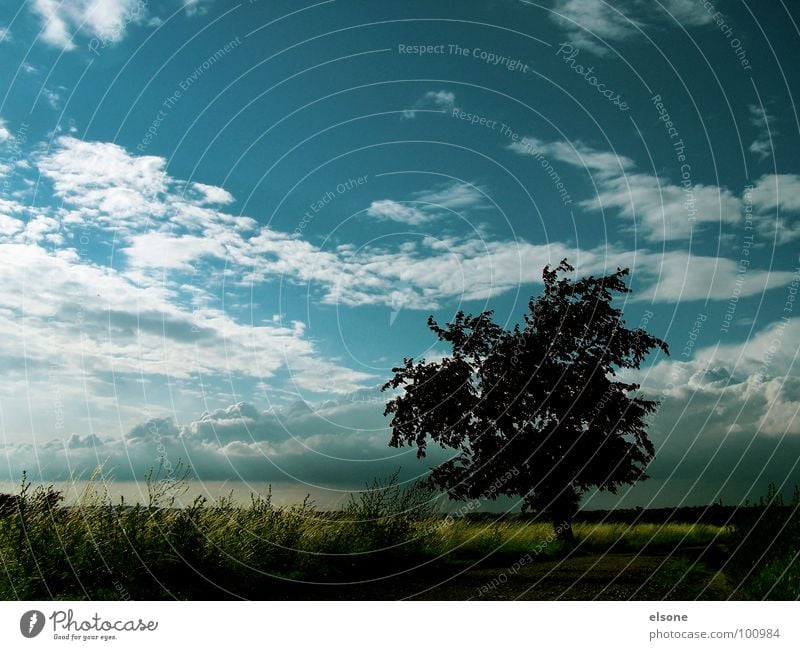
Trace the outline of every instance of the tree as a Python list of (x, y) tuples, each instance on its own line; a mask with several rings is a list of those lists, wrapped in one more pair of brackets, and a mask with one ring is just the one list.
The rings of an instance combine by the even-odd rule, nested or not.
[(381, 389), (402, 389), (386, 405), (384, 415), (392, 415), (390, 447), (416, 446), (418, 459), (426, 456), (428, 440), (454, 452), (452, 458), (432, 469), (429, 481), (454, 499), (495, 499), (501, 495), (521, 497), (523, 508), (551, 518), (558, 538), (570, 544), (574, 541), (571, 524), (583, 495), (592, 488), (615, 493), (618, 488), (647, 478), (645, 470), (655, 451), (646, 433), (646, 418), (659, 404), (638, 394), (639, 385), (615, 379), (618, 369), (639, 367), (647, 354), (656, 346), (668, 354), (668, 344), (640, 329), (627, 329), (620, 310), (611, 305), (614, 294), (630, 292), (624, 280), (629, 269), (619, 269), (611, 275), (573, 280), (563, 276), (575, 271), (565, 259), (554, 269), (546, 266), (543, 272), (544, 292), (539, 298), (531, 298), (524, 322), (508, 330), (492, 322), (493, 310), (474, 316), (459, 311), (452, 322), (441, 328), (431, 315), (427, 324), (440, 340), (449, 344), (453, 352), (439, 361), (404, 359), (403, 366), (393, 368), (394, 376)]

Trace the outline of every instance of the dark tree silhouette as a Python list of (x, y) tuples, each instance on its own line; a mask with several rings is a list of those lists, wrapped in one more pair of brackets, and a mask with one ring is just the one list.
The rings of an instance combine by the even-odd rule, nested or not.
[(444, 329), (429, 316), (428, 327), (452, 347), (452, 354), (435, 363), (407, 358), (381, 390), (402, 389), (386, 406), (385, 415), (392, 414), (390, 447), (416, 446), (419, 459), (426, 455), (428, 439), (455, 452), (452, 458), (432, 470), (430, 481), (455, 499), (497, 498), (502, 495), (521, 497), (523, 507), (550, 518), (561, 541), (574, 542), (571, 523), (584, 493), (593, 488), (614, 493), (620, 487), (647, 478), (645, 470), (655, 451), (646, 433), (646, 418), (659, 404), (638, 394), (639, 385), (613, 379), (620, 368), (638, 368), (646, 355), (656, 346), (668, 354), (668, 344), (639, 328), (627, 330), (620, 310), (612, 306), (613, 294), (630, 292), (624, 281), (628, 268), (604, 277), (568, 278), (574, 270), (564, 259), (555, 270), (546, 265), (543, 272), (544, 290), (540, 297), (531, 299), (523, 324), (507, 330), (492, 322), (492, 310), (473, 317), (460, 311)]

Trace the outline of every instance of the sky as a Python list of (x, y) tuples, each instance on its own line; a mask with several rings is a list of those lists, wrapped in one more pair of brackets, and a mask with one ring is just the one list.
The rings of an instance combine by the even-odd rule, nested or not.
[(799, 87), (798, 6), (779, 0), (767, 5), (741, 0), (579, 0), (387, 3), (362, 0), (224, 2), (220, 0), (11, 0), (0, 7), (0, 443), (0, 481), (85, 478), (98, 466), (119, 481), (140, 481), (150, 467), (190, 463), (199, 481), (245, 488), (271, 483), (330, 502), (400, 467), (402, 481), (423, 477), (446, 451), (418, 460), (412, 448), (391, 449), (381, 386), (405, 357), (436, 359), (447, 353), (426, 326), (428, 314), (445, 323), (458, 311), (493, 310), (497, 323), (513, 327), (541, 287), (542, 268), (567, 258), (582, 276), (629, 268), (632, 293), (618, 298), (627, 323), (667, 340), (672, 354), (653, 353), (633, 376), (661, 405), (648, 429), (657, 451), (647, 481), (616, 494), (588, 495), (584, 507), (685, 505), (757, 499), (770, 480), (788, 489), (800, 480), (800, 372), (798, 368), (800, 261), (800, 124), (792, 90)]

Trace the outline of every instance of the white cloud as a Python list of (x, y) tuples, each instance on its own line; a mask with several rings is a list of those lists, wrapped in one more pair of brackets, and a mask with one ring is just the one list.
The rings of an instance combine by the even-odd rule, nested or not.
[(0, 117), (0, 143), (5, 142), (13, 138), (10, 132), (7, 127), (7, 123)]
[(227, 191), (219, 187), (196, 182), (191, 185), (193, 189), (200, 193), (201, 197), (200, 203), (203, 204), (229, 205), (235, 201), (234, 197)]
[(693, 27), (710, 24), (713, 20), (711, 15), (700, 3), (693, 0), (663, 0), (661, 4), (657, 3), (639, 2), (635, 0), (556, 0), (551, 17), (552, 21), (564, 29), (569, 40), (576, 46), (599, 56), (608, 55), (608, 49), (601, 41), (625, 41), (639, 36), (638, 29), (645, 29), (652, 24), (663, 24), (672, 25), (672, 17), (683, 25)]
[(754, 185), (751, 194), (751, 198), (754, 208), (761, 212), (769, 212), (779, 208), (783, 211), (794, 212), (800, 211), (800, 175), (794, 174), (768, 174), (761, 177)]
[(181, 0), (187, 16), (192, 17), (205, 15), (208, 11), (208, 5), (210, 5), (213, 0)]
[(404, 119), (411, 119), (415, 118), (417, 110), (423, 110), (436, 109), (442, 112), (448, 112), (452, 110), (455, 105), (455, 95), (452, 91), (441, 90), (437, 91), (430, 91), (426, 93), (416, 101), (412, 108), (403, 112)]
[(437, 216), (432, 213), (423, 211), (411, 205), (406, 205), (390, 199), (385, 199), (372, 202), (366, 212), (367, 215), (380, 219), (386, 219), (411, 225), (419, 225), (430, 221)]
[(402, 203), (391, 199), (385, 199), (372, 202), (366, 212), (367, 215), (380, 219), (386, 219), (411, 225), (420, 225), (444, 217), (452, 217), (452, 212), (479, 209), (490, 207), (484, 189), (471, 184), (454, 181), (436, 186), (431, 189), (414, 193), (411, 200)]
[[(352, 488), (375, 476), (386, 475), (399, 465), (418, 473), (443, 460), (447, 452), (433, 449), (423, 468), (413, 460), (413, 449), (388, 449), (389, 430), (381, 412), (388, 396), (372, 388), (317, 403), (300, 402), (262, 409), (244, 401), (211, 410), (182, 424), (166, 412), (149, 416), (113, 436), (106, 432), (73, 434), (35, 446), (29, 443), (4, 445), (9, 480), (16, 480), (23, 468), (47, 480), (65, 478), (71, 472), (86, 475), (101, 462), (120, 479), (139, 478), (155, 463), (156, 451), (174, 464), (180, 459), (191, 464), (202, 480), (232, 479), (266, 481), (292, 479), (300, 482)], [(696, 349), (687, 361), (673, 345), (672, 357), (664, 357), (652, 367), (637, 371), (625, 371), (623, 379), (641, 383), (645, 393), (663, 401), (650, 434), (657, 448), (654, 476), (668, 476), (674, 490), (683, 474), (721, 482), (728, 481), (751, 447), (760, 453), (780, 438), (782, 447), (800, 435), (800, 384), (792, 344), (800, 335), (800, 318), (772, 324), (745, 341)], [(770, 472), (775, 464), (765, 462), (757, 466)]]
[[(34, 479), (54, 480), (67, 478), (71, 474), (87, 476), (99, 463), (118, 479), (139, 479), (156, 464), (159, 453), (174, 466), (179, 459), (190, 465), (201, 480), (285, 481), (289, 477), (301, 482), (356, 489), (372, 478), (389, 474), (415, 454), (412, 449), (395, 450), (388, 448), (389, 432), (382, 414), (386, 396), (372, 388), (364, 397), (355, 393), (342, 399), (316, 403), (302, 402), (261, 410), (250, 404), (240, 402), (224, 408), (211, 410), (182, 425), (168, 414), (154, 415), (119, 434), (75, 434), (35, 445), (30, 443), (0, 444), (9, 480), (17, 481), (23, 469)], [(424, 473), (428, 468), (417, 465), (410, 470)], [(434, 461), (444, 455), (432, 449)]]
[(165, 159), (154, 156), (131, 156), (121, 146), (111, 143), (87, 142), (63, 135), (56, 142), (55, 151), (42, 156), (37, 165), (42, 173), (53, 181), (58, 197), (80, 205), (84, 193), (93, 188), (104, 191), (119, 188), (130, 190), (145, 196), (153, 197), (165, 191), (168, 178), (165, 171)]
[[(53, 179), (57, 195), (80, 208), (81, 220), (114, 228), (131, 270), (150, 274), (154, 283), (164, 271), (196, 271), (204, 260), (224, 262), (231, 282), (246, 284), (280, 279), (293, 283), (309, 283), (321, 291), (322, 303), (349, 305), (394, 305), (401, 290), (404, 308), (429, 309), (451, 299), (480, 300), (538, 281), (541, 267), (567, 256), (592, 272), (622, 264), (639, 270), (639, 299), (670, 301), (693, 299), (729, 299), (734, 291), (750, 296), (775, 287), (786, 280), (786, 274), (748, 269), (741, 279), (734, 261), (714, 257), (690, 256), (685, 252), (624, 251), (611, 246), (585, 251), (557, 243), (538, 245), (523, 241), (482, 240), (451, 235), (409, 241), (394, 249), (370, 246), (356, 252), (345, 245), (328, 251), (293, 236), (261, 225), (246, 217), (237, 217), (181, 199), (181, 184), (166, 176), (164, 159), (151, 156), (132, 156), (116, 145), (83, 142), (61, 137), (54, 152), (39, 160), (43, 174)], [(595, 174), (600, 192), (598, 199), (583, 202), (588, 209), (613, 208), (636, 223), (651, 239), (674, 239), (688, 234), (684, 187), (660, 185), (654, 176), (629, 173), (634, 161), (580, 144), (545, 143), (529, 138), (536, 145), (521, 152), (540, 151), (569, 165), (585, 167)], [(491, 206), (482, 187), (452, 181), (412, 195), (413, 199), (403, 203), (388, 199), (371, 203), (366, 213), (418, 226), (452, 210), (470, 211)], [(739, 218), (740, 201), (727, 190), (697, 185), (691, 188), (698, 221)], [(220, 188), (193, 185), (192, 190), (221, 201), (233, 198)], [(753, 191), (753, 203), (764, 203), (766, 176)], [(211, 282), (215, 272), (208, 267), (204, 281)], [(692, 282), (687, 282), (686, 268), (691, 268)]]
[(190, 271), (194, 268), (194, 263), (205, 258), (227, 259), (226, 250), (223, 242), (207, 237), (185, 234), (177, 236), (158, 231), (152, 231), (133, 235), (130, 239), (130, 245), (122, 248), (122, 252), (126, 257), (130, 266), (136, 269), (169, 270), (177, 270)]
[(594, 0), (557, 0), (553, 9), (555, 13), (550, 17), (554, 22), (566, 30), (567, 36), (572, 43), (581, 48), (599, 55), (603, 55), (608, 51), (598, 40), (620, 40), (634, 36), (637, 22), (627, 17), (625, 13), (620, 11), (608, 3)]
[(487, 207), (487, 200), (485, 188), (461, 182), (454, 181), (437, 186), (430, 190), (418, 192), (413, 196), (416, 201), (427, 204), (434, 208), (445, 208), (450, 210), (474, 209)]
[(597, 150), (579, 141), (573, 143), (563, 142), (545, 142), (532, 136), (525, 136), (518, 142), (514, 142), (508, 145), (507, 149), (519, 154), (535, 157), (539, 160), (545, 160), (551, 158), (575, 167), (583, 168), (603, 178), (613, 177), (635, 168), (635, 163), (630, 158), (616, 153)]
[[(569, 257), (581, 273), (601, 273), (620, 266), (634, 267), (638, 285), (634, 299), (668, 302), (692, 299), (729, 299), (734, 291), (745, 297), (785, 283), (787, 275), (750, 269), (740, 283), (733, 262), (676, 253), (633, 252), (607, 246), (585, 251), (562, 243), (536, 244), (522, 240), (484, 240), (451, 234), (418, 238), (396, 245), (359, 247), (343, 244), (328, 251), (299, 238), (197, 202), (229, 200), (222, 188), (190, 185), (167, 176), (163, 158), (131, 155), (116, 145), (61, 138), (37, 162), (63, 205), (55, 214), (31, 214), (24, 206), (0, 204), (7, 243), (0, 247), (0, 258), (10, 260), (0, 270), (0, 326), (7, 335), (0, 344), (0, 358), (13, 360), (25, 348), (28, 363), (46, 364), (54, 348), (62, 351), (63, 367), (58, 377), (85, 377), (94, 396), (104, 376), (158, 378), (190, 382), (196, 377), (244, 377), (289, 387), (296, 392), (349, 392), (375, 377), (321, 355), (301, 323), (242, 322), (217, 308), (216, 287), (246, 287), (276, 281), (309, 285), (310, 296), (321, 303), (345, 306), (375, 305), (427, 310), (460, 300), (482, 300), (540, 282), (541, 267)], [(421, 212), (480, 209), (489, 205), (480, 187), (454, 183), (415, 193), (408, 203)], [(115, 234), (118, 270), (94, 265), (63, 246), (86, 228), (97, 238)], [(574, 163), (582, 158), (605, 179), (609, 160), (602, 152), (584, 148), (577, 153), (552, 145), (549, 154)], [(11, 373), (0, 390), (9, 396), (19, 391), (20, 376)], [(28, 385), (27, 391), (47, 390), (45, 386)], [(56, 246), (56, 253), (46, 253), (43, 245)], [(625, 168), (633, 164), (625, 159), (615, 159)], [(80, 323), (73, 314), (80, 307)]]
[(167, 207), (158, 199), (167, 190), (170, 180), (166, 173), (164, 159), (156, 156), (131, 156), (123, 148), (111, 143), (85, 142), (66, 135), (56, 139), (54, 150), (41, 156), (37, 163), (40, 172), (53, 182), (55, 195), (74, 208), (71, 218), (87, 225), (137, 230), (146, 225), (149, 220), (163, 216)]
[(749, 105), (750, 123), (759, 130), (756, 138), (749, 147), (749, 151), (757, 156), (762, 161), (771, 155), (773, 148), (773, 141), (775, 137), (779, 135), (778, 131), (771, 127), (770, 122), (774, 122), (775, 116), (771, 115), (763, 108), (757, 105)]
[(579, 203), (585, 209), (599, 211), (614, 209), (621, 215), (631, 220), (647, 239), (654, 241), (684, 240), (689, 238), (693, 228), (703, 224), (738, 223), (741, 219), (741, 200), (728, 189), (715, 186), (689, 183), (685, 186), (675, 185), (651, 175), (639, 173), (599, 180), (597, 197)]
[(146, 5), (137, 0), (73, 0), (69, 2), (58, 0), (33, 0), (30, 6), (31, 10), (39, 19), (42, 26), (41, 39), (51, 45), (68, 50), (75, 49), (74, 37), (79, 33), (89, 39), (95, 38), (103, 42), (114, 43), (123, 39), (128, 25), (143, 22), (147, 14)]
[(662, 0), (663, 7), (667, 11), (680, 23), (687, 26), (699, 26), (708, 25), (713, 22), (713, 14), (706, 9), (701, 3), (694, 0)]
[[(119, 390), (127, 378), (158, 379), (173, 383), (192, 382), (203, 376), (204, 384), (225, 377), (227, 381), (262, 380), (292, 387), (295, 392), (346, 393), (360, 388), (372, 375), (351, 369), (322, 355), (299, 323), (239, 321), (213, 306), (215, 299), (202, 296), (198, 304), (187, 305), (180, 288), (167, 281), (136, 286), (124, 273), (80, 259), (75, 252), (64, 248), (50, 254), (35, 243), (0, 243), (0, 327), (4, 334), (0, 343), (0, 356), (5, 370), (0, 386), (0, 401), (18, 404), (21, 393), (37, 412), (35, 417), (46, 434), (51, 426), (54, 386), (66, 408), (73, 411), (71, 422), (83, 420), (73, 407), (90, 403), (92, 411), (128, 412), (136, 409), (120, 401)], [(29, 241), (49, 236), (45, 218), (33, 222), (41, 232), (11, 228), (9, 234)], [(204, 284), (202, 292), (214, 290)], [(113, 373), (114, 383), (106, 381)]]
[[(788, 244), (800, 239), (800, 222), (797, 218), (796, 213), (800, 212), (800, 175), (792, 174), (767, 174), (758, 179), (749, 193), (745, 192), (744, 199), (751, 202), (756, 215), (767, 232), (774, 233), (778, 244)], [(786, 213), (792, 214), (791, 218), (787, 218)]]
[(626, 266), (636, 267), (637, 273), (653, 283), (643, 288), (634, 296), (635, 300), (675, 303), (691, 300), (729, 300), (735, 297), (756, 296), (773, 289), (787, 286), (792, 281), (793, 271), (766, 271), (748, 267), (740, 267), (738, 262), (725, 258), (691, 255), (686, 251), (667, 251), (662, 253), (649, 252), (621, 253), (615, 258)]
[[(724, 343), (699, 349), (687, 360), (680, 360), (681, 349), (672, 348), (672, 358), (664, 359), (650, 369), (635, 374), (648, 393), (667, 396), (666, 408), (687, 411), (705, 420), (703, 436), (741, 433), (752, 436), (779, 436), (800, 434), (798, 411), (800, 407), (800, 375), (798, 371), (796, 342), (800, 336), (800, 317), (770, 324), (745, 341), (734, 343)], [(671, 416), (666, 416), (665, 421), (675, 423)]]
[(687, 240), (696, 224), (737, 223), (741, 218), (742, 209), (741, 200), (728, 189), (694, 183), (690, 177), (677, 185), (653, 175), (635, 172), (635, 164), (632, 159), (616, 153), (597, 150), (582, 143), (545, 142), (528, 135), (519, 142), (508, 145), (508, 149), (522, 155), (533, 156), (543, 164), (551, 164), (550, 158), (589, 172), (597, 189), (596, 197), (578, 202), (584, 209), (600, 212), (611, 209), (631, 221), (631, 231), (635, 225), (637, 233), (652, 241)]
[(41, 91), (42, 95), (53, 110), (58, 110), (60, 106), (61, 96), (59, 93), (48, 88), (44, 87)]
[(773, 378), (765, 382), (763, 393), (767, 406), (758, 423), (758, 431), (767, 435), (795, 435), (800, 434), (800, 377), (792, 376), (793, 377)]

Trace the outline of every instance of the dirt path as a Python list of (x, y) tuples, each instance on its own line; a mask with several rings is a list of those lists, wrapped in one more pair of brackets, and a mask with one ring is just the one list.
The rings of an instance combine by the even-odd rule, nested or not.
[(513, 569), (475, 569), (468, 571), (449, 583), (428, 591), (418, 596), (425, 599), (556, 600), (628, 600), (693, 599), (697, 597), (714, 600), (731, 598), (731, 591), (723, 574), (712, 571), (686, 571), (692, 564), (661, 555), (607, 554), (598, 556), (575, 557), (554, 561), (544, 561)]
[(724, 574), (711, 564), (694, 564), (699, 552), (691, 552), (655, 554), (614, 553), (578, 556), (529, 562), (522, 566), (462, 567), (453, 566), (425, 567), (391, 578), (358, 584), (307, 588), (299, 591), (292, 598), (347, 600), (351, 599), (372, 600), (420, 599), (425, 600), (629, 600), (692, 600), (698, 598), (708, 600), (722, 600), (736, 598)]

